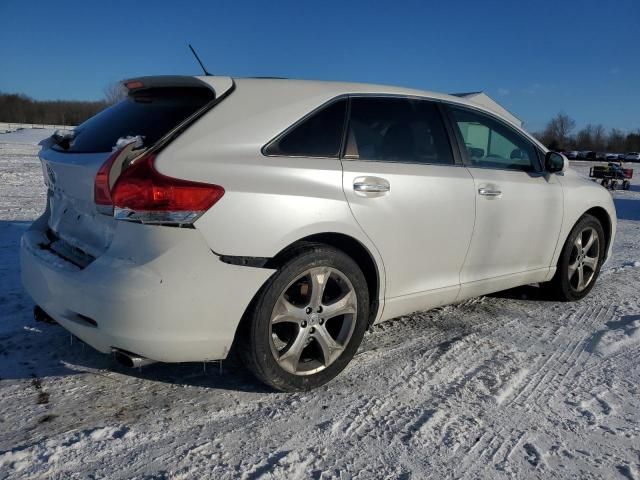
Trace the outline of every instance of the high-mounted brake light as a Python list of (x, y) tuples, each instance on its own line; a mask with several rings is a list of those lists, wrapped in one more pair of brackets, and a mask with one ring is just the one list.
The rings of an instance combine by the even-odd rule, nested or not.
[(154, 166), (155, 154), (149, 154), (139, 159), (123, 171), (110, 191), (116, 219), (159, 224), (190, 224), (217, 202), (224, 194), (224, 188), (218, 185), (195, 182), (169, 177), (158, 172)]
[(144, 86), (142, 82), (140, 81), (132, 81), (125, 83), (125, 87), (130, 90), (141, 88)]

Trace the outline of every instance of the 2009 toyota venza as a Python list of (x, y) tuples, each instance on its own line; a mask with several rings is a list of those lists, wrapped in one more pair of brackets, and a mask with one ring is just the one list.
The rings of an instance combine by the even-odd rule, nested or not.
[(258, 378), (279, 390), (311, 389), (332, 379), (351, 361), (368, 327), (386, 319), (525, 284), (539, 283), (559, 300), (579, 300), (592, 289), (604, 260), (610, 255), (617, 220), (612, 199), (604, 189), (568, 169), (565, 157), (546, 148), (499, 114), (458, 97), (386, 86), (277, 79), (161, 76), (127, 80), (128, 97), (69, 132), (58, 133), (43, 143), (41, 157), (48, 194), (46, 211), (23, 236), (21, 247), (22, 280), (38, 308), (99, 352), (113, 352), (125, 363), (206, 361), (226, 358), (233, 345)]

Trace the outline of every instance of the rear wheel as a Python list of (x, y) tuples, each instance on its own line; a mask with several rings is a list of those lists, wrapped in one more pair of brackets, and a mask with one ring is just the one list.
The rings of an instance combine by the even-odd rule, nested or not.
[(556, 272), (552, 280), (544, 285), (556, 299), (563, 301), (574, 301), (585, 297), (592, 289), (599, 274), (605, 252), (605, 238), (602, 226), (596, 218), (590, 215), (584, 215), (573, 228), (564, 245), (558, 263)]
[(240, 334), (240, 352), (250, 370), (263, 382), (281, 391), (297, 391), (315, 388), (329, 381), (341, 372), (353, 357), (361, 342), (367, 326), (368, 312), (368, 291), (365, 278), (357, 264), (344, 253), (331, 247), (319, 244), (313, 244), (293, 252), (291, 256), (260, 291), (244, 322), (244, 327)]

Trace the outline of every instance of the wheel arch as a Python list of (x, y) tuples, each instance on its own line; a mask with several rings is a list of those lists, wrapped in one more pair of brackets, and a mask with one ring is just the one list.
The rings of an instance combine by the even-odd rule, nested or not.
[(326, 232), (309, 235), (294, 242), (284, 248), (268, 261), (265, 267), (277, 269), (287, 261), (295, 252), (311, 243), (319, 243), (331, 246), (343, 252), (352, 258), (358, 265), (364, 274), (368, 289), (370, 310), (369, 315), (369, 327), (373, 324), (380, 310), (380, 303), (381, 277), (380, 268), (374, 257), (367, 247), (353, 237), (342, 233), (332, 232)]
[(607, 211), (604, 208), (596, 206), (598, 207), (593, 207), (588, 210), (581, 215), (577, 221), (586, 215), (590, 215), (596, 218), (601, 224), (603, 228), (605, 235), (605, 260), (606, 260), (609, 250), (611, 240), (613, 235), (612, 228), (612, 222), (610, 217)]

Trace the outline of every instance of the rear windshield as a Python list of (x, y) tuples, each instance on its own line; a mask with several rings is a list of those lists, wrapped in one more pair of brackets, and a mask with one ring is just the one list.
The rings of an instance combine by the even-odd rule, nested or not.
[(75, 135), (68, 148), (57, 144), (53, 148), (60, 151), (76, 153), (110, 152), (120, 137), (142, 135), (145, 146), (150, 146), (184, 120), (213, 99), (215, 94), (208, 88), (156, 88), (139, 92), (102, 111), (76, 128)]

